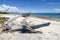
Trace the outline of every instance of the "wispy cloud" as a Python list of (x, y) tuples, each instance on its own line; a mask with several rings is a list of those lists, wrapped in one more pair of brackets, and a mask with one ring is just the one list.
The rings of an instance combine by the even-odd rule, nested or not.
[(19, 12), (21, 11), (17, 8), (12, 6), (6, 5), (0, 5), (0, 11), (5, 12)]
[(31, 11), (22, 9), (24, 10), (22, 10), (17, 8), (17, 7), (6, 5), (0, 5), (0, 11), (5, 12), (9, 12), (20, 13), (24, 13), (33, 12), (37, 12), (33, 10)]
[(53, 9), (56, 13), (60, 13), (60, 9), (56, 8), (58, 9)]

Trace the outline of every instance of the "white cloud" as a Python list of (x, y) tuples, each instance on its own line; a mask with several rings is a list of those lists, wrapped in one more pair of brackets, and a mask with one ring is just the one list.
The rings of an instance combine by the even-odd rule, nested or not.
[(53, 9), (56, 13), (60, 13), (60, 9)]
[(26, 13), (28, 11), (24, 10), (21, 10), (16, 7), (11, 6), (7, 5), (0, 5), (0, 11), (5, 12), (9, 12), (20, 13)]

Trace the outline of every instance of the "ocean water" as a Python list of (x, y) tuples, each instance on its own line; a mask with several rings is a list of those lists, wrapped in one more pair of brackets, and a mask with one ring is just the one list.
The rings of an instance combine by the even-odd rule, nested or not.
[(60, 19), (60, 13), (31, 13), (38, 16), (43, 16), (47, 17), (58, 18)]

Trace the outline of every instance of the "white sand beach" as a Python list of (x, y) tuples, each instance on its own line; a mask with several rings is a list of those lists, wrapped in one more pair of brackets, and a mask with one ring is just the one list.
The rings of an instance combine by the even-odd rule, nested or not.
[[(38, 33), (34, 34), (35, 33), (21, 33), (17, 32), (9, 33), (11, 32), (5, 33), (0, 34), (0, 40), (60, 40), (60, 21), (58, 21), (51, 19), (44, 18), (40, 18), (33, 16), (31, 16), (26, 19), (26, 20), (32, 24), (30, 25), (34, 25), (46, 23), (50, 22), (52, 24), (48, 25), (50, 26), (42, 27), (34, 30), (41, 31), (42, 33), (43, 34)], [(18, 23), (24, 18), (20, 17), (17, 19), (16, 19), (14, 23)], [(16, 25), (15, 24), (15, 26), (16, 26)]]

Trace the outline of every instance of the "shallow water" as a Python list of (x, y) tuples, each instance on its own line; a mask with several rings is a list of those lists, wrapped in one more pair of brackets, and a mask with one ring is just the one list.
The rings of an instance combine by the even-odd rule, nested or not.
[(60, 13), (31, 13), (38, 16), (40, 16), (51, 17), (55, 18), (59, 18), (60, 20)]

